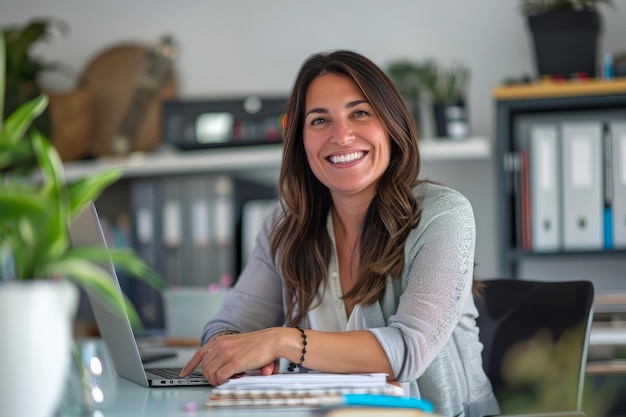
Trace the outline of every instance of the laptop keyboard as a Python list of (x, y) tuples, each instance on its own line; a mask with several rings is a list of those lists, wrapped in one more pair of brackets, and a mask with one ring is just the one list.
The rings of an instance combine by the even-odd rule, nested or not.
[[(182, 368), (157, 368), (153, 369), (147, 369), (145, 370), (164, 378), (173, 379), (181, 379), (179, 374)], [(192, 371), (189, 375), (184, 378), (204, 378), (202, 373), (198, 371)]]

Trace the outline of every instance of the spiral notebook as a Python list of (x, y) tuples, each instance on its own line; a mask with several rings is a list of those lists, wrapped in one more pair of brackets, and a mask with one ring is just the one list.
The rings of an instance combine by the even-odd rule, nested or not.
[(345, 394), (377, 394), (400, 397), (405, 395), (402, 387), (386, 382), (387, 375), (383, 373), (351, 374), (339, 374), (315, 372), (297, 373), (272, 374), (268, 376), (255, 374), (234, 378), (222, 385), (213, 389), (209, 398), (205, 404), (205, 408), (260, 406), (278, 406), (313, 407), (338, 405)]

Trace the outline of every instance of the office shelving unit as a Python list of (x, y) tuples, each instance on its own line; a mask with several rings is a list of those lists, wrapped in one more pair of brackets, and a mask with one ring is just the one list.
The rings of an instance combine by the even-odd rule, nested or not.
[(622, 110), (626, 111), (626, 79), (607, 80), (551, 82), (497, 87), (493, 91), (496, 109), (496, 140), (495, 147), (498, 212), (498, 242), (501, 271), (504, 277), (517, 278), (519, 265), (524, 259), (542, 257), (584, 256), (597, 257), (625, 256), (626, 251), (620, 250), (577, 251), (573, 252), (560, 251), (552, 253), (536, 253), (522, 250), (520, 246), (519, 230), (515, 230), (521, 214), (515, 202), (515, 178), (519, 170), (519, 150), (516, 146), (515, 124), (520, 116), (554, 112), (560, 113), (592, 111), (596, 112)]
[[(496, 170), (498, 213), (498, 241), (500, 264), (503, 277), (520, 278), (520, 265), (526, 261), (547, 261), (557, 265), (583, 256), (586, 261), (605, 262), (626, 258), (626, 250), (560, 251), (541, 253), (521, 250), (519, 225), (521, 210), (516, 199), (516, 177), (519, 173), (519, 154), (516, 125), (520, 117), (550, 112), (565, 116), (569, 113), (595, 112), (596, 116), (608, 112), (626, 112), (626, 78), (609, 81), (588, 81), (538, 84), (496, 87), (493, 92), (496, 108), (496, 140), (494, 154)], [(596, 306), (589, 344), (589, 360), (586, 371), (588, 376), (626, 375), (626, 360), (616, 359), (615, 353), (626, 345), (625, 313), (626, 307), (626, 281), (620, 292), (608, 295), (596, 292)]]

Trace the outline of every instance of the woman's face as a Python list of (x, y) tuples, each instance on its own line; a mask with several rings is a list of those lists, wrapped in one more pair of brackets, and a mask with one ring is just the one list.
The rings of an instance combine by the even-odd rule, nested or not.
[(354, 81), (346, 76), (334, 74), (326, 74), (315, 79), (310, 85), (306, 93), (305, 116), (303, 133), (304, 145), (309, 165), (317, 179), (329, 189), (333, 197), (357, 195), (372, 199), (376, 190), (376, 182), (388, 167), (390, 159), (390, 147), (389, 140), (381, 121)]

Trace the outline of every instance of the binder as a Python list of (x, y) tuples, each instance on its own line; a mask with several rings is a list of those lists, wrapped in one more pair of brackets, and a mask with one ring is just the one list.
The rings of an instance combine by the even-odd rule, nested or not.
[(261, 230), (263, 223), (276, 202), (276, 198), (264, 198), (262, 199), (252, 199), (243, 202), (241, 210), (241, 233), (240, 231), (241, 246), (240, 269), (243, 270), (256, 243), (256, 237)]
[(615, 249), (620, 248), (626, 248), (626, 122), (613, 122), (610, 127), (612, 144), (611, 148), (612, 160), (612, 191), (613, 233), (613, 246)]
[(603, 247), (605, 250), (609, 250), (613, 249), (613, 201), (613, 191), (612, 152), (612, 140), (610, 132), (610, 127), (605, 124), (603, 126), (602, 148), (603, 154), (602, 164), (603, 180), (602, 190), (604, 198), (603, 203)]
[(162, 177), (163, 197), (163, 203), (161, 220), (162, 224), (162, 237), (164, 268), (164, 276), (170, 286), (177, 286), (182, 284), (183, 270), (183, 266), (184, 262), (183, 257), (183, 211), (182, 203), (183, 199), (181, 187), (182, 182), (178, 176)]
[(598, 250), (603, 248), (603, 213), (604, 203), (602, 169), (602, 125), (599, 121), (563, 122), (561, 128), (562, 151), (563, 157), (562, 175), (563, 195), (562, 205), (563, 221), (563, 246), (565, 250)]
[(189, 261), (183, 265), (180, 282), (183, 286), (207, 286), (214, 281), (211, 276), (211, 270), (214, 265), (214, 251), (212, 247), (213, 235), (211, 220), (210, 206), (212, 183), (212, 176), (199, 174), (189, 176), (184, 183), (183, 196), (183, 205), (186, 212), (183, 221), (185, 230), (182, 245), (189, 247)]
[(211, 268), (214, 274), (212, 280), (217, 283), (227, 286), (235, 280), (234, 272), (235, 258), (235, 230), (236, 226), (235, 221), (235, 183), (232, 178), (224, 175), (220, 175), (214, 179), (213, 183), (214, 187), (210, 206), (214, 243), (213, 247), (216, 255), (216, 263)]
[(524, 149), (519, 152), (519, 187), (521, 196), (520, 200), (521, 226), (521, 248), (525, 251), (532, 251), (531, 232), (531, 211), (530, 192), (529, 153), (527, 149)]
[[(153, 178), (139, 178), (132, 181), (130, 186), (131, 208), (133, 215), (133, 245), (138, 253), (147, 264), (160, 274), (164, 275), (163, 252), (161, 236), (161, 212), (162, 192), (160, 180)], [(135, 280), (135, 296), (133, 301), (142, 321), (143, 326), (147, 330), (164, 328), (162, 295), (156, 290), (141, 280)]]
[(246, 264), (255, 243), (256, 237), (262, 226), (263, 221), (273, 205), (277, 200), (277, 190), (275, 186), (263, 183), (255, 182), (239, 178), (235, 180), (235, 193), (236, 215), (234, 277), (237, 278)]
[(558, 130), (556, 124), (535, 124), (529, 129), (530, 167), (531, 242), (532, 252), (544, 252), (557, 251), (561, 249), (560, 202), (560, 177), (558, 160), (560, 160), (558, 145)]

